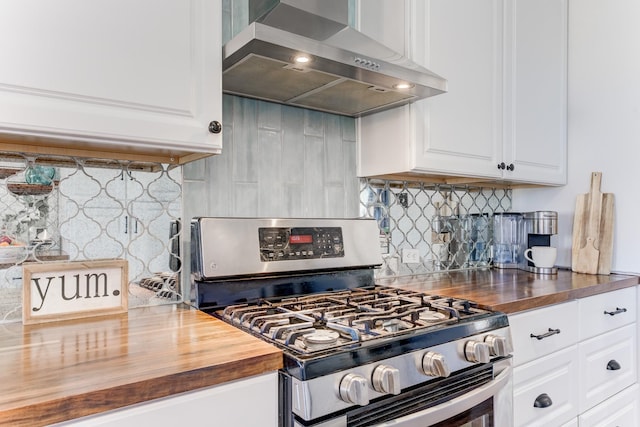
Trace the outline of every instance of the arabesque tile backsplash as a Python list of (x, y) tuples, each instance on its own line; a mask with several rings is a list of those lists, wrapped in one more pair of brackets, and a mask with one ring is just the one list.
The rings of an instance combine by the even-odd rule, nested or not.
[(175, 281), (166, 281), (145, 287), (141, 281), (162, 272), (178, 274), (171, 271), (170, 258), (171, 244), (169, 232), (171, 222), (180, 219), (182, 208), (182, 168), (169, 165), (111, 161), (54, 156), (35, 157), (16, 153), (0, 153), (0, 206), (2, 213), (0, 220), (0, 321), (13, 321), (21, 319), (22, 287), (22, 263), (27, 262), (71, 261), (113, 258), (123, 258), (128, 261), (129, 283), (129, 306), (174, 303), (182, 299), (181, 292)]

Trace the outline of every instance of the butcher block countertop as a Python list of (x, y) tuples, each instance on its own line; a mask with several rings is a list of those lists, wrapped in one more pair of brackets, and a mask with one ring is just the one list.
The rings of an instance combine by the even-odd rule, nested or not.
[(508, 314), (541, 307), (633, 286), (639, 284), (639, 277), (630, 275), (593, 275), (574, 273), (568, 270), (559, 270), (557, 275), (541, 275), (514, 269), (484, 269), (401, 277), (390, 279), (377, 279), (376, 284), (466, 299), (477, 302), (482, 307), (503, 312)]
[[(280, 369), (283, 363), (281, 350), (221, 321), (185, 305), (168, 305), (133, 309), (124, 314), (27, 326), (18, 323), (0, 324), (0, 425), (23, 426), (46, 425), (200, 388)], [(487, 269), (385, 279), (377, 279), (378, 284), (473, 300), (486, 308), (512, 313), (637, 285), (639, 281), (637, 276), (613, 275), (603, 276), (579, 274), (564, 270), (553, 276), (543, 276), (516, 270), (491, 270)]]
[(183, 304), (130, 309), (128, 313), (86, 319), (25, 326), (20, 323), (0, 324), (0, 425), (23, 426), (45, 425), (109, 410), (145, 401), (280, 369), (282, 365), (282, 353), (277, 348), (217, 319)]

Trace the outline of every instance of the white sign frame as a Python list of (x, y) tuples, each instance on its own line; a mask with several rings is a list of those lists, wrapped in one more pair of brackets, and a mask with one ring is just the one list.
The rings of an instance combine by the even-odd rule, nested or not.
[(128, 311), (128, 264), (126, 260), (118, 259), (88, 261), (31, 263), (23, 263), (23, 301), (22, 320), (24, 325), (62, 320), (75, 319), (121, 313)]

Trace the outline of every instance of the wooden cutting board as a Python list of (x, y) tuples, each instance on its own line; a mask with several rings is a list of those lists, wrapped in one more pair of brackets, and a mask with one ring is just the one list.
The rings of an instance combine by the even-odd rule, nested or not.
[(589, 193), (578, 195), (576, 202), (576, 209), (574, 214), (572, 252), (572, 270), (579, 273), (598, 274), (610, 274), (613, 240), (614, 206), (614, 195), (610, 193), (601, 193), (602, 172), (592, 172), (590, 189)]

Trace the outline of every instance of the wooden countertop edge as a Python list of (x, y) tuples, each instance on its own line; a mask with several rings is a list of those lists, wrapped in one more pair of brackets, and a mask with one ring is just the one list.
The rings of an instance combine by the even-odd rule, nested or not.
[(583, 298), (630, 287), (637, 286), (640, 282), (640, 277), (635, 276), (631, 276), (612, 282), (602, 283), (595, 285), (582, 288), (571, 289), (519, 300), (506, 302), (487, 306), (486, 308), (503, 312), (507, 314), (511, 314), (532, 309), (541, 308), (550, 305), (557, 304), (577, 299)]
[(274, 347), (274, 352), (217, 365), (122, 385), (83, 393), (33, 404), (0, 412), (0, 425), (25, 426), (46, 425), (95, 414), (181, 393), (191, 391), (278, 370), (283, 366), (282, 352)]
[(565, 270), (559, 271), (557, 276), (548, 276), (540, 277), (524, 271), (489, 269), (485, 270), (392, 277), (376, 279), (378, 285), (434, 294), (450, 297), (468, 299), (476, 302), (481, 308), (510, 314), (551, 305), (630, 287), (637, 286), (640, 282), (640, 276), (627, 274), (597, 275), (585, 275)]
[(622, 278), (622, 276), (616, 276), (620, 278), (614, 282), (602, 283), (595, 286), (575, 289), (571, 291), (571, 299), (582, 298), (616, 290), (636, 286), (640, 283), (640, 276), (629, 276)]

